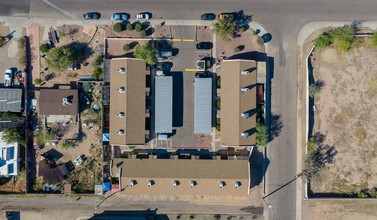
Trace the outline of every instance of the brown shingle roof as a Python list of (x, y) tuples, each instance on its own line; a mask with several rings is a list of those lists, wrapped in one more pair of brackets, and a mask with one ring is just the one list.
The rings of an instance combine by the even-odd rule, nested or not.
[[(118, 59), (112, 59), (110, 62), (110, 144), (117, 145), (141, 145), (145, 144), (145, 104), (146, 100), (145, 96), (146, 88), (146, 65), (145, 60), (129, 58), (122, 58)], [(121, 93), (117, 90), (121, 87), (125, 87), (125, 93)], [(124, 112), (125, 117), (121, 118), (116, 115), (120, 112)], [(125, 68), (125, 73), (118, 73), (119, 68)], [(120, 129), (124, 130), (124, 135), (116, 134)]]
[[(147, 194), (156, 195), (160, 194), (191, 195), (195, 194), (206, 195), (247, 195), (249, 188), (249, 165), (248, 160), (201, 160), (179, 159), (131, 159), (117, 158), (113, 160), (113, 176), (117, 176), (121, 167), (122, 188), (130, 184), (130, 180), (137, 180), (137, 185), (127, 188), (126, 193), (133, 194)], [(178, 180), (180, 184), (175, 189), (172, 184), (174, 180)], [(227, 185), (223, 188), (219, 187), (219, 181), (224, 181)], [(155, 184), (151, 187), (147, 186), (148, 180), (153, 180)], [(190, 183), (193, 179), (197, 184), (194, 188), (190, 188)], [(235, 188), (235, 181), (239, 181), (242, 185), (238, 188)], [(118, 168), (114, 168), (119, 164), (121, 164)]]
[[(251, 60), (224, 60), (221, 64), (221, 141), (224, 146), (248, 146), (255, 145), (256, 131), (255, 133), (256, 117), (256, 62)], [(247, 137), (241, 136), (241, 132), (247, 132), (251, 135)], [(245, 70), (249, 70), (251, 74), (243, 75), (240, 73)], [(242, 113), (249, 113), (250, 117), (246, 118), (241, 116)], [(245, 87), (249, 88), (249, 91), (241, 92), (241, 88)]]
[[(39, 106), (39, 110), (41, 114), (48, 115), (77, 115), (79, 111), (78, 106), (78, 90), (74, 89), (40, 89)], [(67, 98), (71, 104), (63, 105), (63, 98)]]

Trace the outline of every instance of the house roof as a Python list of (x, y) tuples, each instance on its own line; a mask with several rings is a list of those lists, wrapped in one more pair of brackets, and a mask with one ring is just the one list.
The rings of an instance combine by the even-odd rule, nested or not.
[(0, 91), (0, 112), (21, 112), (21, 106), (22, 100), (21, 102), (22, 94), (22, 89), (6, 88), (1, 88)]
[[(256, 133), (255, 129), (256, 121), (256, 62), (251, 60), (224, 60), (221, 64), (221, 90), (225, 92), (221, 92), (221, 144), (227, 146), (250, 146), (255, 145)], [(241, 134), (246, 132), (250, 135), (247, 137), (241, 135)], [(241, 74), (241, 72), (247, 70), (250, 74)], [(242, 92), (240, 88), (246, 88), (250, 90)], [(242, 116), (242, 113), (246, 113), (250, 116)]]
[[(162, 194), (191, 195), (195, 194), (206, 195), (247, 195), (249, 188), (249, 165), (248, 160), (206, 160), (184, 159), (131, 159), (117, 158), (113, 160), (113, 176), (120, 174), (122, 181), (122, 189), (126, 185), (130, 186), (130, 181), (134, 180), (138, 183), (132, 187), (127, 187), (126, 193), (133, 194)], [(219, 187), (220, 181), (224, 181), (226, 185), (223, 189)], [(148, 180), (153, 180), (153, 185), (149, 188), (147, 184)], [(173, 188), (173, 180), (179, 181), (179, 185)], [(196, 181), (196, 186), (190, 187), (191, 181)], [(242, 185), (238, 188), (235, 187), (236, 180)]]
[(194, 134), (210, 134), (212, 129), (212, 104), (213, 106), (212, 99), (212, 78), (195, 78), (194, 85), (195, 93), (194, 91), (195, 96), (194, 109)]
[(2, 135), (3, 137), (3, 132), (0, 132), (0, 176), (17, 175), (19, 170), (18, 165), (18, 143), (9, 143), (9, 144), (4, 141), (3, 140)]
[(172, 133), (173, 119), (173, 115), (172, 111), (173, 105), (173, 76), (155, 76), (155, 113), (156, 111), (155, 120), (155, 133)]
[[(79, 111), (78, 102), (79, 104), (78, 97), (78, 89), (40, 89), (39, 106), (39, 110), (41, 114), (48, 115), (77, 115)], [(62, 99), (67, 98), (69, 103), (64, 105)]]
[[(145, 135), (146, 131), (145, 127), (146, 107), (146, 64), (144, 60), (131, 58), (120, 58), (110, 60), (110, 144), (117, 145), (141, 145), (145, 144)], [(117, 70), (124, 67), (125, 73), (121, 73)], [(124, 117), (118, 117), (118, 113), (124, 112)], [(119, 92), (118, 89), (124, 87), (125, 92)], [(116, 132), (124, 130), (124, 134), (121, 135)]]

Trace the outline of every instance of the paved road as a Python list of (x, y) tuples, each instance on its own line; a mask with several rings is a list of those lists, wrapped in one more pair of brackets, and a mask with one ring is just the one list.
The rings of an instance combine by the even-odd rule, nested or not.
[[(173, 19), (198, 19), (201, 13), (208, 12), (220, 12), (244, 9), (246, 13), (252, 13), (254, 19), (265, 25), (272, 35), (273, 39), (270, 44), (268, 54), (274, 58), (274, 76), (272, 80), (272, 103), (271, 108), (274, 115), (280, 116), (283, 127), (279, 135), (270, 143), (268, 156), (271, 162), (267, 170), (268, 189), (267, 194), (274, 191), (291, 180), (297, 174), (296, 167), (296, 159), (297, 146), (296, 142), (297, 132), (296, 128), (297, 122), (296, 108), (297, 104), (297, 50), (297, 33), (302, 26), (312, 21), (339, 20), (377, 20), (375, 13), (377, 1), (373, 0), (335, 0), (331, 1), (325, 0), (265, 0), (261, 1), (241, 0), (162, 0), (158, 1), (150, 0), (130, 0), (126, 1), (112, 0), (107, 0), (105, 6), (102, 0), (39, 0), (27, 1), (14, 1), (6, 0), (5, 6), (0, 9), (0, 15), (21, 15), (33, 17), (64, 18), (80, 18), (83, 12), (92, 11), (98, 11), (102, 13), (104, 18), (108, 18), (111, 13), (118, 11), (127, 11), (133, 16), (140, 11), (152, 10), (154, 18)], [(296, 219), (296, 182), (292, 182), (266, 199), (272, 204), (271, 215), (272, 219)]]

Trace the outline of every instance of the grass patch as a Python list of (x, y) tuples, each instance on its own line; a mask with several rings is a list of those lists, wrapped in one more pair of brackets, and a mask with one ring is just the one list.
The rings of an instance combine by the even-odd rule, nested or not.
[(355, 132), (354, 135), (357, 140), (358, 144), (362, 144), (365, 140), (367, 135), (367, 133), (366, 129), (362, 128), (358, 128)]
[(334, 117), (334, 119), (332, 121), (332, 125), (335, 127), (342, 125), (345, 121), (345, 116), (339, 113)]

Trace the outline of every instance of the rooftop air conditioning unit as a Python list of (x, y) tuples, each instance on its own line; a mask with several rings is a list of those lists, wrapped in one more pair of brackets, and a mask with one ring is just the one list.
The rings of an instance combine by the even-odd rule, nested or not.
[(118, 90), (119, 93), (124, 93), (125, 91), (125, 87), (120, 87)]
[(241, 186), (241, 182), (239, 181), (235, 181), (235, 188), (239, 188)]
[(125, 130), (121, 129), (117, 131), (117, 134), (120, 135), (124, 135), (124, 131)]
[(195, 180), (194, 182), (193, 179), (190, 183), (190, 188), (192, 188), (197, 184)]
[(222, 188), (224, 188), (226, 184), (224, 181), (220, 181), (219, 183), (219, 187)]
[(241, 116), (247, 119), (249, 117), (249, 113), (241, 113)]
[(63, 100), (63, 106), (69, 105), (73, 104), (69, 102), (68, 99), (69, 98), (63, 98), (62, 102)]
[(243, 132), (242, 131), (241, 136), (246, 138), (249, 137), (249, 132)]
[(153, 180), (148, 180), (148, 184), (147, 182), (148, 187), (151, 187), (153, 184)]
[(118, 71), (120, 73), (125, 73), (125, 68), (121, 67), (123, 68), (119, 68)]
[(117, 112), (117, 117), (122, 118), (126, 117), (125, 116), (125, 113), (123, 112), (119, 112), (118, 114)]
[(136, 181), (132, 179), (130, 181), (130, 185), (132, 188), (135, 184), (136, 186)]
[(242, 89), (241, 87), (241, 92), (245, 92), (249, 91), (249, 88), (243, 87)]
[(174, 180), (173, 183), (173, 187), (175, 188), (179, 185), (179, 181), (178, 180)]
[(250, 73), (250, 71), (245, 70), (240, 73), (243, 75), (251, 74)]

